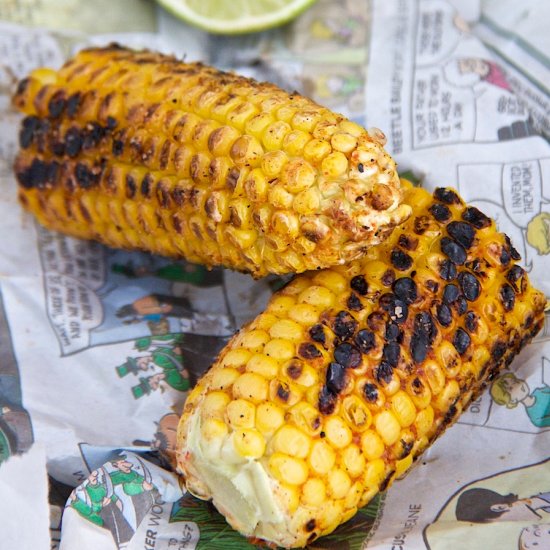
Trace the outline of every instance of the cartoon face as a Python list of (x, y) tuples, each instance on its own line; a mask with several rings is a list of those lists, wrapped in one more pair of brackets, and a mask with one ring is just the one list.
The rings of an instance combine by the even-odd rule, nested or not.
[(531, 508), (529, 499), (520, 499), (511, 503), (493, 504), (490, 509), (495, 512), (500, 512), (500, 516), (492, 521), (516, 521), (540, 519), (540, 516)]
[(114, 467), (121, 471), (125, 473), (129, 473), (132, 469), (133, 466), (131, 462), (127, 461), (124, 457), (112, 463)]
[(510, 402), (516, 404), (522, 401), (529, 396), (530, 392), (529, 387), (525, 381), (520, 379), (514, 378), (507, 378), (503, 380), (503, 386), (508, 392), (510, 396)]
[(519, 548), (522, 550), (541, 550), (550, 548), (550, 524), (534, 524), (534, 525), (524, 528), (521, 532), (519, 540)]
[(472, 73), (477, 74), (482, 78), (488, 75), (490, 71), (490, 67), (487, 61), (479, 58), (463, 58), (458, 60), (458, 68), (460, 73), (463, 74)]
[(151, 355), (148, 355), (136, 358), (136, 364), (139, 369), (144, 370), (148, 370), (150, 364), (152, 360), (152, 359)]
[(527, 227), (527, 240), (529, 244), (537, 250), (538, 254), (543, 255), (550, 254), (550, 213), (546, 212), (541, 212), (530, 221)]

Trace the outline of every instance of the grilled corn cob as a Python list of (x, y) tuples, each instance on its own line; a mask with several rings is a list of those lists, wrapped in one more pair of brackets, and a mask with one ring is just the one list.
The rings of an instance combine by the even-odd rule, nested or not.
[(362, 255), (368, 245), (376, 244), (410, 214), (410, 208), (403, 204), (395, 164), (383, 148), (384, 136), (378, 131), (367, 132), (356, 124), (296, 93), (290, 95), (272, 85), (221, 72), (198, 63), (186, 64), (160, 54), (132, 51), (115, 46), (82, 51), (57, 72), (41, 68), (22, 81), (14, 97), (14, 105), (26, 114), (20, 134), (21, 151), (16, 162), (20, 202), (46, 226), (78, 237), (98, 240), (115, 247), (135, 248), (210, 265), (220, 264), (258, 276), (273, 273), (297, 272), (344, 263)]
[(359, 262), (298, 276), (272, 297), (265, 311), (232, 339), (214, 364), (189, 395), (178, 429), (178, 466), (190, 491), (202, 499), (211, 499), (233, 527), (248, 537), (264, 539), (285, 547), (300, 547), (335, 529), (409, 468), (415, 458), (458, 417), (462, 410), (542, 327), (545, 296), (531, 286), (526, 274), (516, 262), (519, 258), (507, 237), (496, 230), (495, 223), (474, 207), (467, 207), (452, 189), (439, 188), (432, 195), (425, 190), (409, 187), (404, 200), (413, 207), (414, 216)]

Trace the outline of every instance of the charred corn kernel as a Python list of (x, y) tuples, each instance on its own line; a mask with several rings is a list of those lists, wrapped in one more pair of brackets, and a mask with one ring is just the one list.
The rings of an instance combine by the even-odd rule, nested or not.
[(289, 411), (290, 418), (294, 424), (304, 432), (312, 436), (320, 433), (322, 427), (321, 420), (321, 416), (318, 410), (314, 406), (307, 402), (302, 401), (293, 406)]
[(318, 478), (309, 478), (304, 485), (302, 491), (302, 501), (306, 506), (317, 507), (325, 502), (326, 498), (326, 487), (324, 482)]
[(349, 490), (351, 486), (351, 480), (344, 470), (337, 468), (332, 470), (328, 473), (327, 480), (327, 487), (331, 496), (336, 499), (340, 499), (345, 497)]
[(279, 370), (279, 364), (274, 358), (261, 354), (253, 354), (246, 364), (246, 370), (251, 373), (255, 373), (261, 376), (265, 379), (271, 379), (275, 377)]
[(362, 432), (367, 429), (368, 429), (372, 421), (372, 414), (364, 402), (357, 395), (351, 395), (344, 398), (342, 410), (343, 416), (346, 421), (352, 428), (358, 432)]
[[(411, 213), (409, 208), (399, 210), (402, 194), (394, 163), (383, 150), (377, 137), (356, 126), (305, 98), (298, 99), (268, 84), (261, 84), (233, 74), (225, 74), (199, 64), (186, 64), (159, 54), (109, 47), (82, 51), (58, 71), (38, 69), (22, 82), (12, 102), (27, 115), (21, 130), (21, 151), (15, 164), (22, 202), (45, 226), (82, 238), (97, 239), (111, 246), (145, 248), (152, 252), (212, 265), (220, 263), (259, 276), (272, 272), (303, 271), (325, 267), (360, 256), (368, 245), (380, 243), (387, 233)], [(274, 249), (267, 239), (270, 224), (253, 225), (250, 232), (229, 231), (229, 244), (225, 238), (229, 220), (220, 207), (220, 197), (211, 200), (212, 191), (225, 189), (224, 205), (239, 197), (248, 199), (253, 221), (257, 210), (268, 201), (276, 208), (292, 209), (295, 197), (309, 187), (320, 192), (296, 201), (296, 213), (319, 218), (329, 227), (323, 240), (312, 240), (306, 255), (292, 234), (285, 236)], [(50, 205), (77, 201), (82, 194), (99, 201), (101, 193), (109, 193), (101, 183), (107, 174), (118, 174), (111, 177), (120, 199), (149, 204), (154, 215), (148, 221), (169, 217), (174, 223), (159, 225), (138, 222), (138, 209), (128, 206), (124, 218), (111, 220), (95, 210), (83, 219), (74, 208), (52, 209)], [(355, 200), (376, 185), (382, 185), (391, 198), (386, 209), (375, 208), (369, 201)], [(374, 151), (377, 164), (377, 173), (358, 172), (358, 160)], [(335, 200), (344, 207), (338, 219), (329, 214)], [(158, 182), (170, 177), (179, 184), (170, 190)], [(276, 253), (282, 249), (293, 261), (279, 262)], [(144, 170), (139, 178), (125, 176), (136, 170)], [(258, 240), (257, 254), (245, 253)], [(187, 193), (180, 193), (180, 181), (187, 187)], [(321, 189), (330, 189), (330, 197), (324, 197)], [(220, 254), (220, 246), (233, 248)], [(300, 228), (311, 220), (300, 219)]]
[(403, 427), (408, 427), (414, 422), (416, 415), (416, 409), (412, 400), (405, 391), (399, 391), (391, 397), (390, 402), (391, 410), (399, 423)]
[(233, 432), (233, 444), (237, 453), (242, 456), (248, 458), (259, 458), (264, 454), (266, 445), (265, 440), (261, 434), (256, 429), (240, 429)]
[[(496, 375), (543, 325), (545, 297), (531, 286), (523, 270), (512, 259), (515, 253), (492, 221), (475, 208), (465, 205), (452, 189), (438, 189), (432, 194), (406, 186), (405, 200), (413, 207), (414, 215), (379, 246), (370, 249), (363, 259), (326, 270), (300, 274), (273, 296), (264, 313), (235, 336), (189, 398), (178, 431), (179, 444), (178, 464), (190, 487), (204, 498), (213, 497), (215, 503), (234, 483), (227, 476), (219, 492), (214, 478), (199, 475), (206, 455), (196, 450), (193, 427), (205, 419), (220, 422), (221, 392), (230, 398), (223, 418), (228, 431), (217, 436), (217, 424), (208, 447), (208, 465), (227, 472), (224, 460), (246, 470), (239, 479), (260, 468), (267, 476), (282, 517), (281, 522), (246, 525), (246, 533), (286, 548), (307, 545), (312, 537), (328, 533), (409, 469), (412, 463), (479, 393), (490, 377)], [(248, 459), (235, 451), (232, 441), (237, 430), (257, 430), (267, 442), (263, 456)], [(232, 356), (233, 350), (244, 350), (245, 334), (263, 330), (270, 337), (259, 354)], [(255, 425), (234, 426), (230, 420), (234, 404), (242, 401), (255, 410)], [(241, 373), (257, 374), (269, 384), (266, 398), (254, 406), (255, 381), (246, 382)], [(234, 525), (242, 525), (239, 511), (221, 500), (219, 504)], [(226, 385), (216, 386), (216, 372), (230, 370)], [(293, 486), (292, 503), (280, 495)], [(250, 500), (258, 496), (250, 490)], [(212, 490), (203, 487), (213, 482)]]
[(246, 399), (256, 403), (263, 401), (267, 398), (268, 390), (268, 382), (264, 377), (256, 373), (248, 372), (241, 375), (233, 384), (232, 392), (235, 399)]
[(281, 453), (277, 453), (272, 454), (269, 460), (269, 466), (270, 470), (276, 479), (284, 483), (291, 485), (301, 485), (307, 481), (309, 471), (306, 463), (301, 459), (295, 458)]
[(282, 409), (275, 404), (267, 402), (268, 403), (262, 403), (257, 407), (256, 414), (256, 427), (263, 433), (271, 433), (278, 429), (284, 423), (284, 413)]
[(311, 441), (309, 436), (297, 428), (289, 425), (284, 425), (274, 435), (271, 443), (275, 452), (278, 452), (302, 459), (307, 457), (309, 453)]
[(253, 403), (244, 399), (237, 399), (232, 401), (227, 405), (226, 412), (228, 421), (232, 427), (247, 428), (252, 428), (255, 424), (255, 419), (256, 409)]
[(314, 472), (319, 475), (327, 474), (334, 466), (336, 459), (336, 455), (334, 449), (329, 444), (322, 440), (316, 440), (312, 446), (308, 461), (309, 465)]
[(345, 447), (351, 443), (352, 437), (352, 431), (340, 417), (330, 417), (326, 422), (324, 428), (326, 439), (332, 446), (339, 449)]

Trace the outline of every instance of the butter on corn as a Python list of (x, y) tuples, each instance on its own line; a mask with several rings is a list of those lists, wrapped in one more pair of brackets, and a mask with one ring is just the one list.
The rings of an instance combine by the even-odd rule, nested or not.
[(25, 114), (20, 133), (21, 150), (15, 164), (20, 202), (46, 227), (85, 239), (95, 239), (111, 246), (145, 250), (212, 266), (219, 264), (258, 276), (273, 273), (299, 272), (342, 264), (363, 255), (368, 247), (380, 242), (411, 213), (409, 206), (401, 204), (402, 194), (394, 162), (383, 148), (385, 139), (379, 130), (371, 132), (296, 93), (289, 94), (273, 85), (258, 82), (196, 63), (186, 64), (174, 58), (150, 52), (134, 52), (115, 45), (81, 51), (58, 71), (38, 69), (20, 84), (12, 102)]
[(496, 231), (495, 223), (477, 209), (464, 204), (454, 190), (439, 188), (432, 194), (406, 185), (405, 202), (413, 208), (414, 215), (382, 244), (369, 250), (364, 259), (333, 269), (299, 275), (273, 297), (264, 312), (234, 337), (190, 395), (178, 428), (178, 467), (189, 490), (200, 498), (213, 500), (232, 526), (246, 536), (286, 547), (301, 547), (330, 532), (393, 482), (460, 414), (504, 365), (508, 364), (542, 326), (545, 297), (531, 286), (525, 271), (515, 262), (520, 258), (505, 235)]

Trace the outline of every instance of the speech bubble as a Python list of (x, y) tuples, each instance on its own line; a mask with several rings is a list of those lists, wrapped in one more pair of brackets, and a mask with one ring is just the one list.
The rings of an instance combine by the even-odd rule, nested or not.
[(89, 288), (80, 280), (64, 275), (53, 273), (45, 274), (46, 305), (49, 318), (59, 341), (63, 356), (88, 347), (89, 343), (89, 332), (101, 324), (103, 317), (103, 309), (101, 301), (93, 289)]
[(528, 160), (504, 164), (502, 172), (502, 194), (504, 201), (504, 207), (511, 221), (519, 227), (526, 228), (528, 224), (535, 216), (541, 212), (542, 207), (542, 203), (547, 202), (543, 197), (542, 192), (542, 182), (540, 166), (538, 160)]
[(463, 20), (457, 16), (456, 11), (447, 1), (439, 0), (428, 0), (420, 4), (420, 12), (418, 16), (418, 26), (416, 32), (416, 43), (415, 48), (417, 65), (437, 64), (442, 59), (450, 55), (461, 39), (463, 34), (467, 31), (467, 26)]
[(415, 80), (413, 86), (412, 115), (414, 148), (422, 148), (451, 143), (472, 142), (475, 136), (476, 112), (475, 95), (473, 89), (468, 87), (464, 88), (454, 86), (445, 79), (443, 71), (440, 67), (426, 67), (415, 70)]
[(61, 234), (48, 231), (41, 226), (37, 226), (40, 256), (44, 271), (48, 273), (54, 273), (76, 278), (90, 289), (97, 290), (105, 284), (105, 250), (103, 246), (95, 242), (78, 240)]

